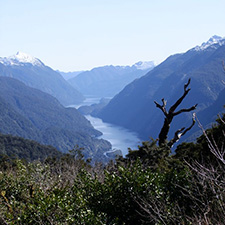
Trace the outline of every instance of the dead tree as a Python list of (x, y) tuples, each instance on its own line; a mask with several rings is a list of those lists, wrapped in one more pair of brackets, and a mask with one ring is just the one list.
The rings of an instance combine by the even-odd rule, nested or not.
[[(169, 111), (166, 110), (166, 100), (162, 99), (162, 105), (161, 105), (155, 101), (154, 102), (156, 105), (156, 107), (160, 108), (164, 114), (165, 116), (164, 123), (162, 128), (159, 134), (159, 146), (161, 146), (166, 143), (167, 138), (170, 127), (170, 125), (174, 117), (184, 112), (189, 112), (196, 109), (197, 105), (197, 104), (189, 108), (187, 108), (181, 109), (176, 112), (175, 111), (189, 92), (190, 90), (190, 88), (188, 88), (191, 79), (189, 79), (187, 83), (187, 84), (184, 85), (184, 92), (182, 96), (175, 102), (175, 104), (170, 107)], [(193, 117), (191, 126), (186, 129), (184, 127), (176, 131), (175, 134), (174, 138), (170, 141), (169, 140), (168, 146), (171, 147), (172, 147), (175, 142), (179, 141), (179, 140), (181, 137), (182, 136), (194, 126), (195, 122), (195, 114), (193, 114)]]

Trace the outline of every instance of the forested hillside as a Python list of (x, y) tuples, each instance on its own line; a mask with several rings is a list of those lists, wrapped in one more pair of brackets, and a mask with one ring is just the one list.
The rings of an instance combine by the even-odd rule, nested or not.
[(103, 153), (111, 148), (110, 143), (104, 140), (100, 140), (95, 138), (101, 134), (101, 133), (93, 128), (89, 121), (82, 116), (75, 108), (65, 108), (60, 104), (58, 100), (48, 94), (32, 88), (28, 87), (20, 81), (7, 77), (0, 77), (0, 105), (1, 109), (0, 118), (0, 131), (4, 134), (11, 134), (38, 141), (43, 144), (51, 145), (63, 152), (67, 152), (75, 146), (78, 145), (85, 148), (84, 154), (86, 158), (90, 158), (97, 159), (101, 161), (104, 157)]

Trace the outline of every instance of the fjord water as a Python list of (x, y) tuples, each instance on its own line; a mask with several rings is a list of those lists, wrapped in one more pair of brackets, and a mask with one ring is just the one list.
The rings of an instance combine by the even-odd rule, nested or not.
[(137, 149), (137, 146), (141, 144), (141, 140), (138, 138), (137, 134), (119, 126), (118, 126), (108, 123), (103, 122), (100, 118), (93, 117), (87, 114), (86, 118), (90, 121), (94, 128), (102, 132), (104, 134), (98, 137), (109, 141), (112, 145), (112, 150), (121, 150), (124, 157), (128, 152), (128, 148), (131, 148), (132, 150)]
[[(131, 148), (132, 150), (137, 149), (137, 145), (141, 145), (142, 141), (139, 139), (137, 134), (136, 133), (124, 128), (120, 126), (118, 126), (108, 123), (103, 122), (100, 118), (94, 117), (90, 115), (86, 115), (85, 117), (90, 121), (94, 128), (102, 132), (104, 134), (99, 137), (100, 138), (104, 139), (110, 142), (112, 146), (112, 150), (121, 150), (121, 151), (124, 157), (128, 152), (128, 148)], [(78, 108), (81, 106), (86, 105), (90, 105), (95, 103), (99, 103), (100, 99), (100, 98), (90, 96), (86, 96), (86, 100), (78, 106), (75, 107)]]
[(75, 105), (68, 106), (71, 107), (75, 107), (77, 109), (82, 106), (90, 106), (90, 105), (99, 103), (99, 102), (101, 98), (97, 97), (89, 96), (85, 96), (85, 100), (79, 104)]

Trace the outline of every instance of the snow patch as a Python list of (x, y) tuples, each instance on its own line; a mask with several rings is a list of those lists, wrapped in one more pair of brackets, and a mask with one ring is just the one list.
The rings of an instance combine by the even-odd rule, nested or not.
[(197, 51), (201, 51), (205, 50), (210, 47), (216, 49), (221, 46), (224, 45), (225, 45), (225, 37), (222, 37), (215, 35), (214, 36), (210, 38), (207, 42), (202, 43), (202, 45), (200, 46), (196, 46), (193, 50)]
[(145, 70), (155, 67), (156, 65), (154, 61), (140, 61), (136, 63), (132, 66), (134, 66), (138, 69), (143, 70)]

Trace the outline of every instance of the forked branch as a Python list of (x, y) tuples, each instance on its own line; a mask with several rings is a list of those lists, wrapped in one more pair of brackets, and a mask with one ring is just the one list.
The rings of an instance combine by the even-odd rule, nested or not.
[(161, 105), (155, 101), (154, 102), (156, 105), (156, 107), (160, 108), (164, 114), (166, 117), (168, 113), (167, 112), (165, 107), (166, 107), (167, 100), (166, 102), (166, 99), (165, 101), (163, 97), (162, 102), (164, 104)]
[(187, 84), (184, 85), (184, 92), (182, 96), (178, 99), (174, 105), (172, 105), (169, 111), (169, 113), (172, 112), (170, 113), (174, 113), (174, 112), (176, 109), (181, 103), (186, 96), (189, 92), (191, 90), (189, 87), (187, 90), (188, 85), (189, 86), (191, 80), (190, 77), (187, 83)]
[[(189, 112), (195, 110), (197, 106), (197, 104), (196, 104), (189, 108), (183, 108), (176, 112), (175, 111), (180, 104), (181, 104), (183, 100), (187, 95), (191, 89), (189, 88), (188, 87), (190, 83), (191, 79), (189, 79), (187, 83), (184, 86), (184, 92), (182, 96), (175, 102), (175, 104), (170, 107), (169, 111), (166, 110), (166, 101), (163, 97), (162, 101), (162, 105), (161, 105), (155, 101), (154, 102), (156, 105), (156, 107), (160, 108), (164, 114), (165, 116), (164, 123), (159, 135), (159, 144), (161, 147), (161, 145), (166, 143), (167, 138), (170, 127), (170, 125), (174, 117), (184, 112)], [(174, 138), (169, 142), (171, 146), (177, 141), (179, 140), (181, 136), (182, 136), (194, 126), (195, 122), (194, 118), (192, 124), (188, 129), (182, 128), (177, 131), (176, 132)]]
[(192, 122), (192, 123), (189, 127), (185, 129), (185, 127), (182, 128), (176, 131), (173, 140), (172, 138), (168, 144), (169, 147), (172, 147), (175, 143), (179, 141), (181, 137), (185, 135), (190, 129), (191, 131), (191, 129), (194, 125), (196, 121), (195, 118), (195, 113), (193, 113)]

